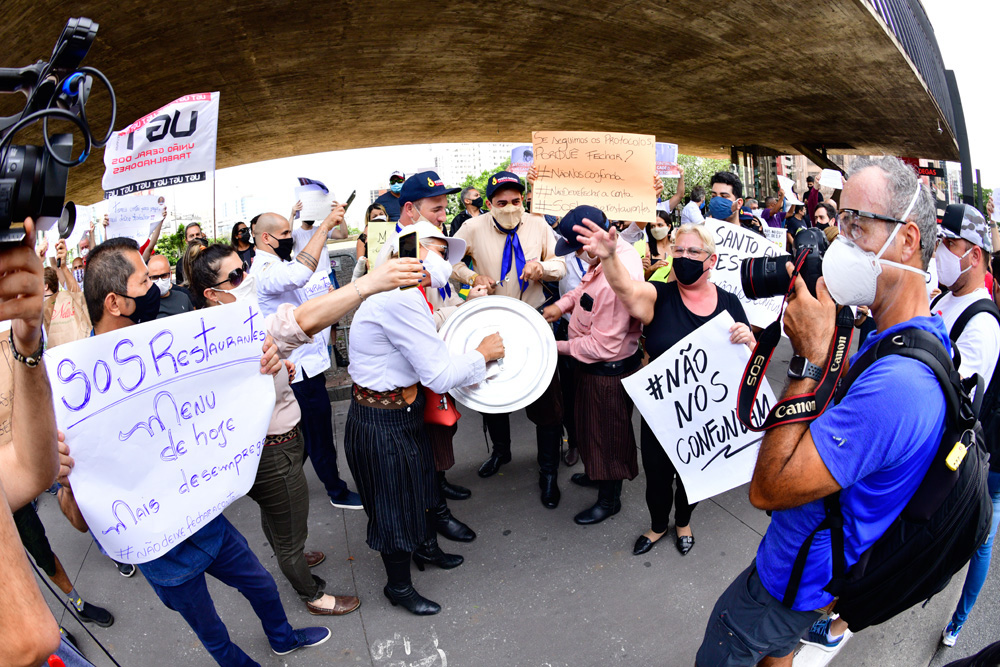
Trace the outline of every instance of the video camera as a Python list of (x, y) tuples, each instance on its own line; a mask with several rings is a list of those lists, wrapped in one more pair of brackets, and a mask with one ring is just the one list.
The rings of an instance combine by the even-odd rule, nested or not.
[[(0, 118), (0, 248), (19, 244), (24, 238), (23, 220), (32, 217), (38, 229), (48, 229), (57, 223), (61, 238), (68, 238), (75, 224), (75, 204), (64, 202), (69, 168), (83, 164), (93, 147), (103, 147), (112, 137), (117, 106), (114, 91), (106, 76), (94, 68), (79, 66), (95, 39), (99, 25), (87, 18), (75, 18), (68, 21), (54, 48), (51, 58), (22, 68), (0, 68), (0, 93), (24, 93), (27, 99), (24, 109), (16, 115)], [(110, 96), (110, 124), (102, 140), (95, 139), (87, 119), (86, 106), (95, 79), (101, 82)], [(73, 135), (69, 133), (48, 135), (49, 119), (67, 120), (77, 126), (83, 137), (83, 148), (78, 157), (72, 159)], [(43, 145), (18, 145), (11, 143), (17, 132), (40, 120), (43, 124)]]
[(816, 228), (807, 228), (798, 232), (794, 238), (793, 254), (767, 257), (753, 257), (743, 260), (740, 270), (741, 281), (744, 292), (749, 299), (760, 299), (784, 295), (790, 290), (791, 280), (785, 267), (788, 261), (797, 264), (805, 253), (799, 272), (813, 296), (816, 296), (816, 282), (822, 274), (822, 260), (829, 243), (824, 233)]

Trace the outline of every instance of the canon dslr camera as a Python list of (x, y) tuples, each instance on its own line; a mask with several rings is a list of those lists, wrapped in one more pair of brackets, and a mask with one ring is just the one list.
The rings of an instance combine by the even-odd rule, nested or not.
[(798, 232), (794, 238), (793, 255), (782, 255), (766, 257), (754, 257), (743, 260), (740, 270), (743, 291), (749, 299), (760, 299), (785, 295), (792, 284), (786, 269), (786, 262), (796, 263), (805, 255), (799, 271), (812, 295), (816, 296), (816, 282), (822, 274), (822, 259), (829, 244), (824, 233), (816, 228), (807, 228)]

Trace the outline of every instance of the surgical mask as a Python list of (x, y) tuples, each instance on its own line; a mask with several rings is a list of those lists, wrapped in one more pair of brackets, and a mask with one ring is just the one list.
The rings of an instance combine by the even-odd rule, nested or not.
[(514, 229), (519, 224), (524, 213), (524, 208), (520, 205), (509, 204), (502, 208), (496, 208), (492, 209), (493, 216), (500, 226), (508, 230)]
[(928, 299), (931, 299), (931, 295), (939, 286), (939, 281), (936, 262), (931, 262), (928, 267), (926, 282), (926, 288), (928, 296)]
[(581, 250), (579, 257), (587, 264), (591, 266), (595, 265), (601, 261), (599, 257), (592, 255), (586, 250)]
[(710, 199), (709, 206), (710, 217), (719, 220), (727, 220), (733, 215), (733, 206), (734, 202), (722, 197), (717, 196)]
[[(883, 264), (919, 274), (926, 280), (926, 272), (916, 268), (881, 258), (894, 239), (902, 225), (896, 222), (891, 233), (877, 254), (862, 249), (843, 235), (838, 235), (825, 253), (822, 264), (823, 276), (828, 290), (835, 301), (841, 305), (862, 306), (870, 306), (874, 303), (877, 287), (877, 278), (882, 272)], [(906, 220), (920, 193), (919, 183), (908, 207), (900, 219)]]
[(668, 235), (670, 230), (668, 227), (664, 226), (650, 228), (650, 233), (653, 238), (658, 241), (665, 239)]
[(954, 254), (943, 244), (939, 247), (935, 257), (935, 263), (940, 283), (950, 288), (958, 281), (961, 275), (971, 269), (971, 265), (965, 269), (961, 269), (961, 261), (972, 251), (972, 247), (964, 254), (960, 257)]
[(403, 183), (392, 183), (394, 184), (390, 184), (390, 191), (395, 194), (399, 194), (401, 191)]
[(126, 295), (120, 295), (133, 300), (135, 303), (135, 308), (132, 314), (127, 315), (128, 319), (137, 324), (154, 320), (159, 313), (160, 303), (160, 293), (155, 284), (151, 285), (148, 291), (144, 294), (138, 297), (133, 297)]
[(471, 201), (471, 205), (477, 208), (482, 208), (484, 202), (482, 197), (477, 197), (477, 198)]
[(85, 270), (82, 267), (77, 269), (73, 269), (73, 274), (74, 278), (77, 282), (81, 284), (83, 283)]
[(256, 300), (256, 295), (255, 278), (253, 274), (246, 274), (240, 285), (231, 290), (226, 290), (218, 288), (212, 288), (217, 291), (229, 294), (236, 298), (237, 302), (248, 298)]
[(86, 248), (81, 248), (80, 251), (81, 257), (85, 258), (89, 255), (90, 249), (85, 247)]
[(453, 269), (452, 265), (435, 252), (429, 251), (426, 257), (423, 261), (423, 266), (425, 270), (431, 277), (431, 287), (439, 289), (444, 288), (448, 283), (452, 274)]
[(683, 285), (688, 286), (694, 284), (701, 276), (705, 271), (704, 262), (688, 257), (678, 257), (673, 259), (672, 266), (672, 270), (678, 282)]
[(158, 289), (161, 295), (166, 295), (170, 291), (171, 287), (171, 281), (169, 277), (154, 281), (154, 284)]
[(375, 217), (371, 218), (371, 221), (386, 221), (388, 220), (386, 216), (384, 215), (376, 215)]
[(277, 256), (284, 261), (290, 261), (292, 256), (293, 242), (294, 244), (293, 238), (289, 237), (290, 238), (277, 239), (278, 243), (276, 247), (268, 245), (274, 250), (276, 256)]

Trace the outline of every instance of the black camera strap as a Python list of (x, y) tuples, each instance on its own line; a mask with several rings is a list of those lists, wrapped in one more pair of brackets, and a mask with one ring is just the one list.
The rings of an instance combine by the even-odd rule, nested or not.
[(755, 426), (753, 412), (762, 379), (780, 340), (782, 321), (788, 296), (794, 288), (794, 283), (804, 259), (804, 252), (797, 260), (789, 292), (785, 296), (779, 316), (775, 321), (762, 331), (743, 375), (738, 396), (738, 419), (750, 430), (759, 432), (781, 425), (813, 420), (823, 412), (832, 400), (844, 366), (844, 360), (850, 348), (854, 329), (854, 317), (849, 307), (840, 307), (836, 317), (836, 328), (830, 355), (825, 365), (819, 384), (814, 392), (787, 397), (776, 404), (761, 424)]

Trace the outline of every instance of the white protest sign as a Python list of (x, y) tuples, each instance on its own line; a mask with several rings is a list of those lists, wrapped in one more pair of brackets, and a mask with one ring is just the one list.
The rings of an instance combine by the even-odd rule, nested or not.
[(257, 304), (243, 302), (181, 314), (58, 346), (45, 352), (45, 365), (51, 382), (57, 422), (76, 462), (70, 478), (78, 505), (98, 542), (111, 557), (122, 562), (143, 563), (157, 558), (210, 522), (253, 485), (275, 399), (272, 377), (259, 374), (265, 330)]
[(655, 145), (655, 154), (657, 175), (661, 177), (676, 178), (680, 176), (680, 170), (678, 162), (678, 144), (658, 142)]
[(819, 181), (820, 185), (836, 189), (843, 189), (844, 183), (842, 173), (835, 169), (823, 169)]
[(804, 205), (804, 202), (797, 198), (793, 190), (794, 183), (792, 179), (779, 175), (776, 177), (780, 187), (784, 192), (785, 199), (792, 205)]
[(141, 245), (150, 235), (152, 229), (163, 217), (163, 205), (158, 203), (158, 197), (154, 195), (113, 197), (108, 200), (108, 213), (109, 217), (108, 238), (123, 237), (131, 238)]
[(335, 198), (333, 192), (327, 192), (315, 185), (296, 186), (295, 191), (295, 198), (303, 203), (303, 207), (298, 216), (299, 220), (321, 222), (330, 214)]
[(323, 274), (319, 272), (315, 272), (303, 288), (307, 299), (309, 299), (329, 293), (332, 284), (328, 274)]
[(765, 224), (763, 226), (764, 236), (776, 244), (779, 250), (783, 253), (786, 245), (786, 237), (787, 233), (785, 229), (780, 227), (771, 227)]
[(102, 183), (107, 197), (130, 194), (143, 190), (204, 181), (214, 176), (219, 105), (219, 92), (186, 95), (139, 119), (123, 130), (114, 133), (104, 152), (105, 172)]
[(511, 156), (511, 164), (508, 170), (522, 177), (526, 176), (530, 168), (534, 161), (534, 153), (531, 145), (521, 145), (512, 149)]
[(738, 225), (707, 218), (705, 223), (716, 242), (717, 263), (709, 279), (719, 287), (735, 294), (741, 302), (751, 324), (763, 328), (772, 323), (780, 313), (782, 297), (775, 297), (754, 300), (747, 297), (744, 293), (740, 276), (740, 268), (743, 260), (752, 257), (766, 257), (786, 254), (765, 238)]
[[(729, 329), (735, 321), (724, 311), (622, 382), (627, 391), (681, 476), (689, 501), (693, 503), (726, 491), (749, 481), (753, 472), (762, 435), (748, 430), (737, 418), (737, 396), (743, 373), (751, 353), (745, 345), (730, 343)], [(761, 386), (753, 410), (756, 423), (763, 421), (776, 401), (766, 379), (762, 378)]]

